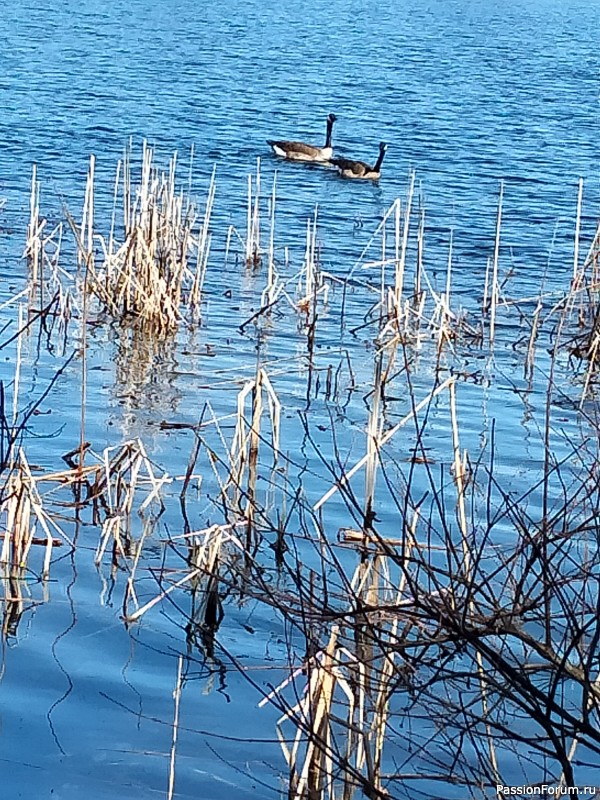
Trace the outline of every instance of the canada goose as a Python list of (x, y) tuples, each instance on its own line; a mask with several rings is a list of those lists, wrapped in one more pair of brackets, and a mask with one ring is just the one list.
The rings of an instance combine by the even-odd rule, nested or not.
[(336, 120), (335, 114), (330, 113), (327, 118), (327, 130), (325, 144), (322, 148), (301, 142), (291, 141), (276, 141), (268, 140), (267, 142), (273, 150), (276, 155), (290, 160), (310, 162), (328, 162), (331, 158), (333, 151), (331, 142), (333, 125)]
[(387, 143), (381, 142), (379, 146), (379, 156), (374, 166), (371, 166), (364, 162), (343, 158), (337, 158), (331, 159), (331, 163), (337, 168), (340, 175), (345, 178), (356, 179), (379, 180), (381, 173), (381, 168), (385, 153), (387, 149)]

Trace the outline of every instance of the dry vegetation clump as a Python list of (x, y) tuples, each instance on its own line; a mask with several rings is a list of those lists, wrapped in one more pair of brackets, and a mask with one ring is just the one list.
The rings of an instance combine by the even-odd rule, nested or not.
[(173, 155), (165, 172), (155, 166), (153, 149), (144, 141), (139, 178), (135, 179), (130, 146), (117, 166), (114, 182), (114, 199), (112, 219), (109, 234), (102, 234), (95, 229), (95, 162), (93, 156), (90, 163), (81, 225), (70, 222), (77, 238), (79, 262), (85, 268), (85, 289), (96, 296), (106, 313), (119, 322), (138, 325), (148, 333), (162, 335), (176, 330), (183, 319), (197, 320), (200, 314), (203, 287), (210, 250), (211, 237), (209, 228), (215, 193), (215, 172), (211, 179), (202, 216), (188, 194), (179, 188), (177, 180), (177, 154)]

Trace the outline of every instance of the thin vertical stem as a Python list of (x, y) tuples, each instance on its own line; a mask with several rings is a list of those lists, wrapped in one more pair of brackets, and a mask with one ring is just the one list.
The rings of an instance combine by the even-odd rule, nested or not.
[(580, 236), (580, 229), (582, 208), (583, 192), (583, 188), (584, 182), (582, 177), (579, 180), (577, 205), (576, 220), (574, 243), (573, 277), (573, 280), (576, 280), (578, 273), (579, 252)]
[(498, 295), (498, 269), (499, 261), (500, 239), (504, 185), (501, 180), (497, 215), (493, 267), (492, 271), (491, 300), (490, 328), (489, 332), (490, 344), (493, 343), (495, 336), (496, 310)]
[(181, 691), (182, 685), (183, 657), (180, 655), (178, 661), (178, 667), (176, 687), (173, 694), (175, 706), (174, 715), (172, 741), (170, 756), (169, 781), (168, 788), (167, 800), (172, 800), (174, 791), (175, 775), (175, 768), (176, 750), (178, 734), (180, 706)]
[[(400, 308), (402, 304), (402, 297), (406, 257), (408, 244), (409, 228), (412, 202), (416, 175), (413, 170), (410, 182), (404, 219), (402, 246), (400, 257), (397, 261), (396, 266), (395, 286), (396, 296), (396, 307)], [(400, 205), (400, 199), (397, 200), (398, 208)]]

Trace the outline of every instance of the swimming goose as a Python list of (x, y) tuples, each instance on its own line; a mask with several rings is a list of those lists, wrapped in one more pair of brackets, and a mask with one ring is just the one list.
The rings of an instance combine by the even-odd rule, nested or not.
[(385, 153), (387, 149), (387, 143), (381, 142), (379, 146), (379, 156), (374, 166), (371, 166), (364, 162), (343, 158), (337, 158), (331, 159), (330, 163), (336, 166), (340, 175), (345, 178), (356, 179), (379, 180), (381, 173), (381, 168)]
[(333, 153), (333, 150), (331, 142), (333, 125), (336, 120), (335, 114), (329, 113), (327, 120), (327, 129), (325, 145), (323, 147), (319, 147), (300, 142), (292, 141), (276, 141), (268, 140), (267, 142), (271, 147), (276, 155), (290, 160), (312, 162), (326, 162), (330, 160)]

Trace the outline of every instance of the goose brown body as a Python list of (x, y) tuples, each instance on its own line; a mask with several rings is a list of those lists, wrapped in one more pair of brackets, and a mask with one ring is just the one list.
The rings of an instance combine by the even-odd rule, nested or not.
[(328, 162), (331, 158), (333, 154), (332, 141), (332, 133), (333, 125), (337, 117), (333, 114), (329, 114), (327, 121), (327, 128), (325, 144), (321, 147), (312, 145), (297, 141), (277, 140), (268, 140), (267, 142), (275, 154), (288, 160), (311, 162)]
[(331, 159), (330, 163), (335, 166), (342, 177), (350, 179), (379, 180), (381, 173), (381, 168), (387, 147), (387, 143), (381, 142), (379, 146), (379, 155), (375, 165), (371, 166), (365, 162), (341, 157)]

